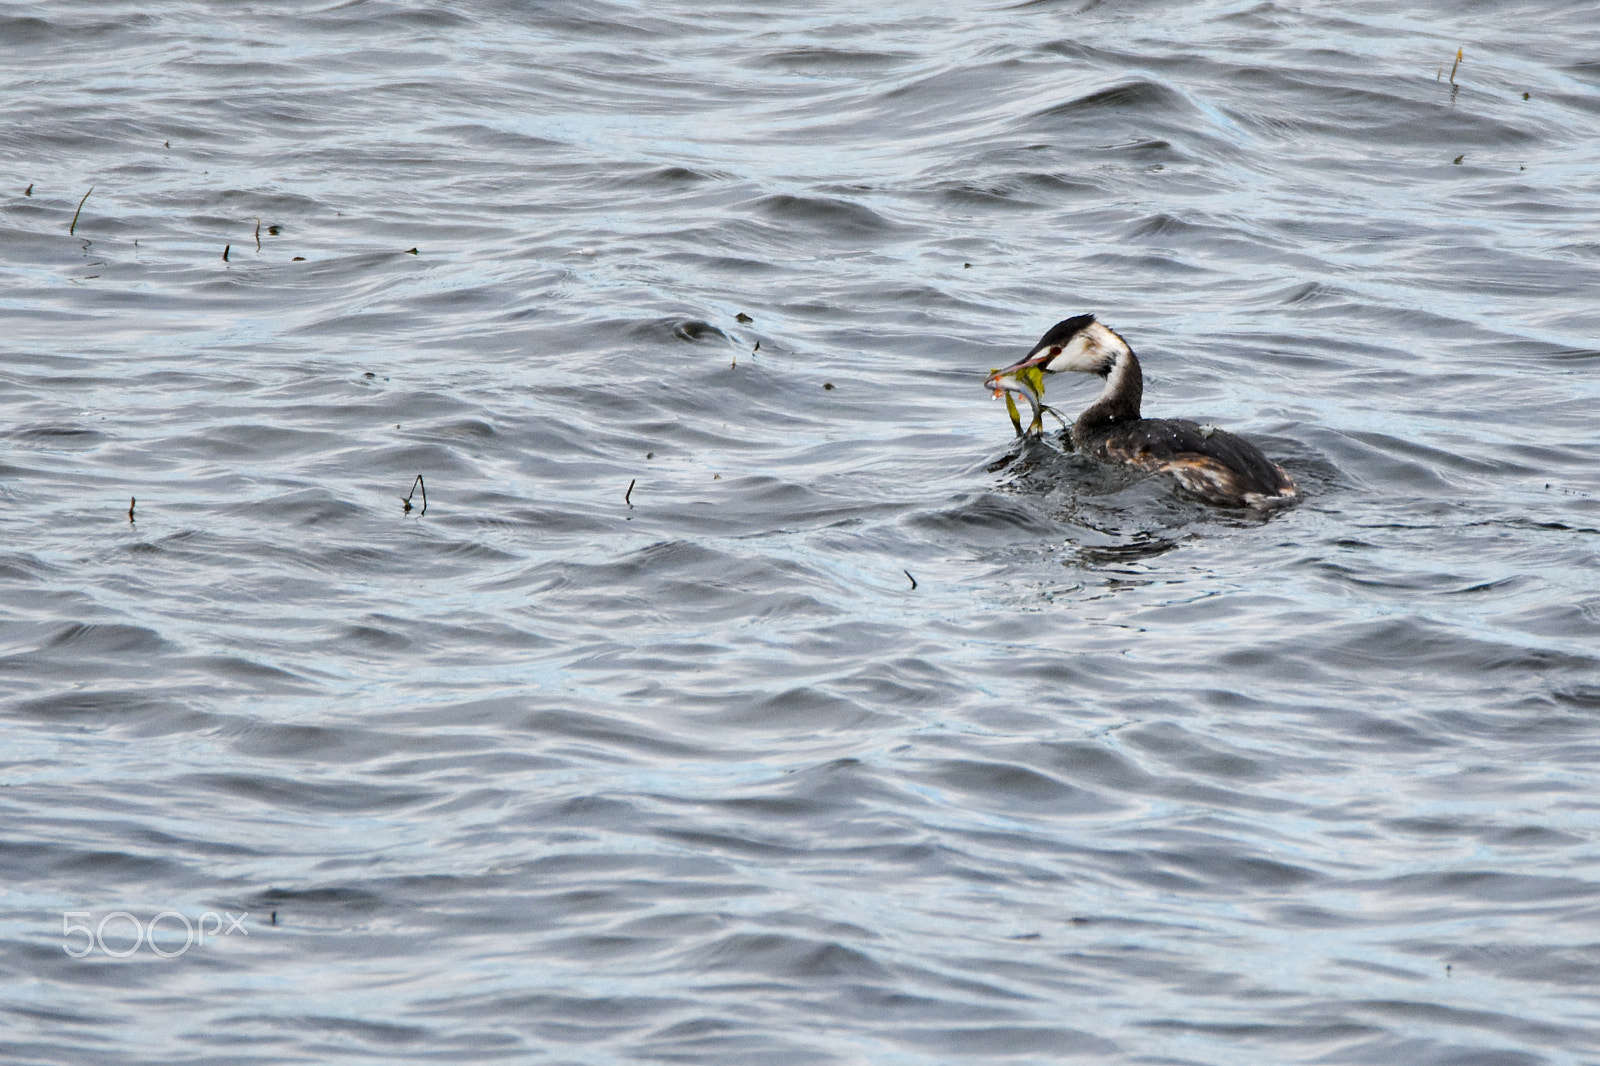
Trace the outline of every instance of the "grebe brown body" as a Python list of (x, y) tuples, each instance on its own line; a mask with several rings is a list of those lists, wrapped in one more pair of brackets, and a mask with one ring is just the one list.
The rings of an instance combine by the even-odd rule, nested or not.
[(1014, 414), (1018, 435), (1039, 436), (1043, 431), (1043, 374), (1073, 371), (1100, 376), (1106, 383), (1100, 396), (1074, 422), (1071, 434), (1075, 449), (1101, 460), (1171, 475), (1183, 489), (1209, 503), (1231, 506), (1269, 506), (1298, 499), (1298, 491), (1290, 476), (1249, 441), (1222, 430), (1181, 419), (1148, 419), (1140, 416), (1143, 385), (1140, 363), (1125, 339), (1087, 314), (1062, 321), (1046, 332), (1025, 358), (1005, 369), (993, 371), (985, 383), (997, 393), (1020, 394), (1032, 408), (1033, 420), (1025, 432)]

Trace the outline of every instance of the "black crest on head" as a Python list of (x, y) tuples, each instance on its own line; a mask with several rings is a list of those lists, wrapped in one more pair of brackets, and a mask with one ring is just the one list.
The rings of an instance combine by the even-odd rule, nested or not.
[(1091, 314), (1084, 314), (1061, 321), (1049, 329), (1034, 346), (1034, 350), (1055, 345), (1065, 345), (1073, 336), (1095, 322), (1095, 316)]

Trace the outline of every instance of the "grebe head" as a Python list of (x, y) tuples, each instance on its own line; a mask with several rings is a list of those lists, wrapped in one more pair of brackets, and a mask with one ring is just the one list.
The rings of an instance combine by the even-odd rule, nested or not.
[[(1108, 417), (1119, 419), (1137, 418), (1142, 387), (1142, 375), (1132, 350), (1120, 335), (1096, 321), (1091, 313), (1061, 321), (1047, 331), (1023, 359), (1006, 368), (992, 371), (984, 383), (998, 396), (1004, 395), (1019, 435), (1041, 436), (1045, 374), (1069, 371), (1100, 375), (1107, 383), (1100, 399), (1092, 410), (1103, 408)], [(1034, 418), (1027, 431), (1022, 430), (1011, 395), (1021, 395), (1033, 408)]]
[(1045, 333), (1025, 358), (1012, 366), (998, 372), (999, 375), (1012, 375), (1027, 367), (1036, 367), (1047, 373), (1072, 371), (1109, 376), (1121, 361), (1132, 354), (1128, 345), (1118, 334), (1096, 321), (1092, 313), (1062, 320)]

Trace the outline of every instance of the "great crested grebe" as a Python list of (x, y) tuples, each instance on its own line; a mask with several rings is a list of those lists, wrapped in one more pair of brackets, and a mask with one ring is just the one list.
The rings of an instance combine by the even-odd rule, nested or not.
[[(1172, 475), (1183, 489), (1209, 504), (1262, 507), (1292, 501), (1300, 495), (1291, 477), (1249, 441), (1214, 427), (1179, 419), (1141, 418), (1142, 374), (1138, 358), (1123, 338), (1088, 314), (1063, 320), (1046, 332), (1025, 358), (1007, 368), (993, 371), (984, 384), (1006, 398), (1019, 436), (1042, 436), (1044, 374), (1071, 371), (1098, 375), (1106, 380), (1102, 394), (1073, 423), (1071, 435), (1075, 449), (1101, 460)], [(1025, 432), (1009, 394), (1021, 395), (1032, 408), (1033, 420)]]

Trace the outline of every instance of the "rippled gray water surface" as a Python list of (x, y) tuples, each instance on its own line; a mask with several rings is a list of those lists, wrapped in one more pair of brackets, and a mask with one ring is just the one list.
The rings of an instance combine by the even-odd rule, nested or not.
[[(810, 4), (333, 0), (244, 4), (54, 0), (0, 3), (0, 965), (0, 1060), (10, 1063), (695, 1063), (1600, 1064), (1600, 14), (1592, 3), (1126, 2)], [(982, 381), (1059, 319), (1090, 310), (1123, 333), (1145, 361), (1147, 412), (1223, 424), (1258, 441), (1306, 490), (1300, 505), (1263, 517), (1206, 507), (1043, 442), (1021, 449)], [(1070, 417), (1096, 383), (1054, 379), (1049, 399)]]

